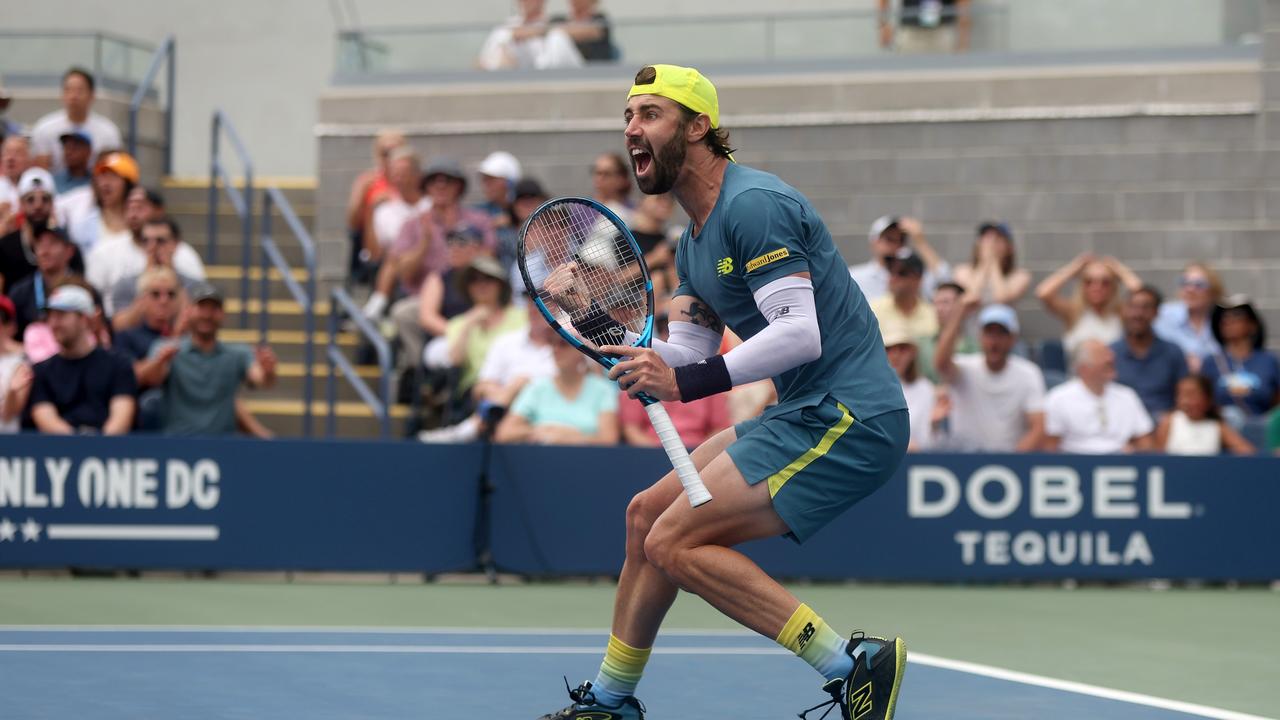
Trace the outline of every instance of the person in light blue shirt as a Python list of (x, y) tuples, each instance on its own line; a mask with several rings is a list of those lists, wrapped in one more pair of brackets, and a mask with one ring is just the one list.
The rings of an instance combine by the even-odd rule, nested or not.
[(596, 371), (592, 362), (557, 335), (553, 343), (553, 356), (558, 370), (553, 377), (535, 379), (520, 391), (495, 433), (495, 441), (502, 443), (523, 443), (557, 445), (611, 445), (619, 442), (620, 434), (618, 422), (618, 394), (615, 386)]
[(1221, 347), (1213, 334), (1211, 313), (1223, 294), (1223, 286), (1218, 275), (1209, 265), (1198, 261), (1187, 264), (1179, 280), (1178, 300), (1163, 303), (1154, 324), (1156, 334), (1162, 339), (1178, 345), (1185, 355), (1191, 373), (1199, 372), (1203, 358), (1221, 353)]

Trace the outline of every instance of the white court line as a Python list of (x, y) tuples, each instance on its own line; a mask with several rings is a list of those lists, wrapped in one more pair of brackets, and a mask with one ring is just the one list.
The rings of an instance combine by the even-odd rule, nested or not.
[[(599, 654), (599, 648), (563, 646), (534, 647), (520, 646), (389, 645), (218, 644), (0, 644), (0, 652), (31, 653), (79, 652), (92, 653), (116, 652), (133, 653), (267, 653), (360, 654), (564, 655)], [(1000, 680), (1222, 720), (1273, 720), (1265, 717), (999, 668), (975, 663), (953, 660), (911, 651), (910, 663)], [(314, 632), (295, 627), (270, 629), (242, 627), (231, 629), (202, 626), (41, 626), (0, 626), (0, 630), (71, 632), (97, 631), (114, 632), (159, 632), (170, 631), (219, 632)], [(744, 656), (789, 655), (783, 649), (771, 646), (751, 647), (657, 647), (652, 652), (659, 655), (709, 656)], [(538, 631), (531, 629), (469, 629), (449, 628), (434, 630), (416, 628), (411, 631), (420, 634), (439, 631), (443, 634), (462, 634), (468, 632), (561, 635), (603, 634), (602, 630), (553, 629)], [(392, 633), (384, 628), (319, 628), (321, 632), (363, 632)], [(666, 634), (701, 635), (752, 635), (747, 632), (730, 630), (717, 633), (683, 630)]]
[[(0, 625), (0, 632), (133, 633), (165, 633), (170, 632), (247, 634), (312, 634), (435, 635), (588, 636), (608, 637), (609, 629), (566, 628), (442, 627), (333, 626), (256, 626), (166, 625), (79, 625), (52, 624), (48, 625)], [(743, 629), (715, 629), (663, 628), (659, 634), (666, 636), (759, 637), (756, 633)]]

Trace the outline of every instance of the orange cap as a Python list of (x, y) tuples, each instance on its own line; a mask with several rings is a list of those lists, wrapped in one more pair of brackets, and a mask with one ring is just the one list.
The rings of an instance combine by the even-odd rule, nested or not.
[(139, 182), (140, 175), (137, 163), (128, 153), (121, 151), (115, 151), (103, 155), (99, 158), (94, 170), (95, 176), (105, 171), (111, 171), (135, 184)]

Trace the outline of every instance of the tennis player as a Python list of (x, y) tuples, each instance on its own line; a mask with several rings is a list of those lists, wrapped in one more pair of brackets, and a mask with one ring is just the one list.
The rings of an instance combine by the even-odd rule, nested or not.
[[(625, 108), (625, 141), (639, 188), (648, 195), (671, 192), (692, 220), (677, 248), (678, 287), (669, 309), (669, 339), (649, 349), (607, 345), (603, 350), (625, 357), (610, 373), (631, 397), (643, 391), (663, 401), (690, 401), (772, 377), (780, 401), (761, 416), (720, 432), (691, 454), (714, 501), (693, 509), (673, 471), (635, 497), (628, 506), (626, 556), (617, 590), (611, 634), (597, 678), (570, 692), (572, 705), (542, 720), (632, 720), (644, 717), (644, 707), (634, 695), (662, 621), (680, 589), (695, 593), (727, 616), (792, 651), (825, 678), (823, 688), (832, 698), (805, 713), (838, 705), (845, 720), (876, 720), (892, 718), (906, 661), (905, 642), (855, 634), (848, 640), (733, 546), (754, 539), (783, 535), (802, 543), (838, 515), (882, 486), (898, 468), (908, 444), (909, 423), (902, 389), (886, 358), (878, 325), (820, 217), (804, 196), (773, 175), (733, 163), (727, 133), (720, 126), (717, 93), (712, 83), (693, 68), (653, 64), (637, 74)], [(722, 356), (717, 353), (726, 324), (745, 341)], [(569, 292), (575, 279), (570, 272), (546, 282), (553, 295)], [(848, 536), (849, 552), (873, 552), (877, 538)], [(608, 323), (608, 316), (573, 320), (581, 325)]]

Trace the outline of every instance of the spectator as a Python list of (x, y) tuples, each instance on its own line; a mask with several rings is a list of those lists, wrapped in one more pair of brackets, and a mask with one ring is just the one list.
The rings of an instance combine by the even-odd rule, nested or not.
[(1274, 455), (1280, 456), (1280, 412), (1272, 412), (1266, 426), (1266, 440), (1267, 450)]
[(90, 137), (92, 150), (90, 161), (96, 160), (96, 153), (124, 147), (121, 135), (116, 125), (111, 120), (91, 110), (95, 95), (95, 81), (91, 73), (81, 68), (73, 67), (64, 74), (62, 80), (62, 99), (63, 109), (46, 115), (38, 120), (33, 127), (32, 134), (36, 163), (57, 173), (67, 168), (59, 138), (66, 133), (77, 130), (85, 131)]
[(1164, 339), (1177, 344), (1184, 351), (1191, 372), (1199, 372), (1202, 359), (1220, 353), (1221, 349), (1213, 333), (1211, 316), (1214, 308), (1222, 299), (1224, 292), (1220, 277), (1208, 263), (1196, 261), (1186, 265), (1179, 280), (1179, 300), (1163, 303), (1155, 324), (1156, 333)]
[(878, 0), (879, 16), (879, 37), (881, 47), (911, 54), (945, 54), (965, 52), (969, 49), (971, 22), (970, 0), (901, 0), (898, 26), (896, 34), (891, 19), (891, 0)]
[(30, 397), (31, 416), (37, 429), (45, 434), (69, 434), (89, 432), (115, 435), (128, 433), (133, 423), (137, 385), (132, 367), (127, 359), (104, 349), (95, 343), (89, 321), (96, 310), (89, 291), (75, 285), (64, 285), (53, 291), (48, 302), (49, 324), (60, 349), (58, 353), (35, 366)]
[(139, 180), (138, 166), (133, 158), (124, 152), (112, 152), (101, 156), (94, 170), (93, 187), (93, 206), (83, 215), (68, 225), (68, 232), (86, 257), (99, 242), (113, 242), (118, 245), (132, 240), (132, 235), (125, 216), (126, 199)]
[[(685, 446), (695, 448), (721, 431), (731, 426), (727, 393), (720, 393), (689, 402), (669, 403), (665, 406), (675, 429)], [(650, 420), (644, 406), (639, 400), (627, 397), (626, 392), (620, 392), (618, 397), (619, 407), (619, 422), (623, 441), (627, 444), (638, 447), (661, 447), (661, 441)], [(655, 333), (664, 342), (667, 337), (667, 323), (664, 317), (656, 322)]]
[[(147, 269), (165, 268), (174, 272), (180, 284), (177, 300), (181, 308), (186, 297), (181, 291), (191, 292), (202, 280), (186, 275), (177, 269), (175, 263), (177, 251), (181, 243), (180, 227), (170, 216), (163, 216), (145, 221), (141, 233), (144, 247), (147, 254)], [(145, 310), (138, 303), (141, 284), (140, 279), (142, 273), (122, 277), (110, 289), (111, 306), (117, 310), (111, 324), (117, 331), (136, 326), (141, 320)]]
[[(112, 291), (119, 282), (128, 278), (135, 280), (154, 260), (143, 238), (143, 228), (148, 222), (167, 219), (164, 197), (152, 190), (137, 185), (128, 193), (125, 208), (125, 220), (130, 232), (130, 238), (119, 237), (97, 245), (86, 259), (86, 279), (96, 288), (106, 294), (107, 310), (112, 314), (123, 308), (115, 306)], [(163, 264), (171, 265), (181, 276), (196, 280), (204, 280), (206, 276), (205, 266), (198, 252), (188, 243), (182, 240), (180, 227), (174, 224), (176, 241), (172, 248), (172, 262)]]
[[(965, 294), (964, 287), (954, 282), (946, 282), (939, 284), (933, 295), (932, 304), (936, 312), (939, 331), (946, 326), (953, 314), (957, 312), (963, 312), (963, 305), (962, 298)], [(972, 335), (968, 332), (963, 332), (957, 343), (955, 353), (961, 355), (978, 353), (982, 350)]]
[(1002, 222), (985, 222), (979, 226), (971, 262), (962, 264), (955, 269), (955, 281), (968, 292), (974, 292), (986, 303), (1013, 305), (1024, 296), (1030, 286), (1031, 274), (1026, 269), (1016, 267), (1016, 250), (1009, 226)]
[(1242, 295), (1234, 295), (1225, 299), (1214, 309), (1212, 317), (1212, 330), (1223, 351), (1202, 360), (1201, 373), (1213, 383), (1216, 401), (1230, 421), (1239, 428), (1245, 419), (1265, 414), (1280, 402), (1280, 367), (1275, 356), (1265, 349), (1266, 339), (1265, 325), (1248, 298)]
[(1130, 293), (1121, 311), (1125, 337), (1110, 345), (1115, 357), (1117, 381), (1137, 392), (1151, 418), (1158, 418), (1173, 407), (1176, 387), (1179, 380), (1188, 374), (1187, 362), (1179, 347), (1155, 336), (1153, 324), (1162, 300), (1158, 291), (1150, 286), (1145, 286), (1136, 292)]
[(497, 337), (526, 327), (526, 311), (511, 304), (512, 290), (507, 279), (507, 271), (493, 258), (481, 255), (474, 258), (457, 278), (468, 298), (471, 308), (448, 321), (441, 339), (437, 340), (432, 352), (433, 359), (438, 352), (445, 357), (428, 362), (428, 366), (443, 365), (461, 370), (456, 390), (462, 393), (469, 393), (478, 376), (480, 368)]
[[(1097, 258), (1090, 253), (1084, 253), (1042, 281), (1036, 291), (1037, 296), (1048, 310), (1063, 323), (1066, 329), (1062, 341), (1068, 356), (1073, 357), (1083, 341), (1092, 339), (1107, 344), (1117, 341), (1124, 333), (1119, 311), (1121, 283), (1130, 292), (1137, 292), (1142, 286), (1142, 281), (1128, 267), (1113, 257)], [(1076, 276), (1080, 278), (1075, 296), (1071, 299), (1062, 298), (1060, 292)]]
[(46, 307), (46, 299), (50, 297), (56, 288), (75, 277), (70, 263), (75, 251), (75, 246), (65, 232), (58, 228), (46, 228), (36, 237), (32, 248), (38, 270), (15, 284), (8, 294), (16, 308), (17, 338), (24, 338), (28, 326), (41, 318)]
[(347, 204), (346, 221), (351, 247), (350, 265), (354, 276), (359, 280), (369, 276), (367, 265), (374, 251), (371, 246), (376, 244), (372, 226), (372, 215), (379, 202), (394, 194), (389, 178), (389, 162), (392, 151), (406, 144), (404, 136), (398, 131), (384, 129), (376, 135), (373, 145), (373, 167), (361, 173), (353, 182)]
[(553, 355), (557, 370), (554, 377), (533, 380), (518, 394), (510, 410), (498, 426), (495, 436), (496, 442), (554, 445), (612, 445), (619, 442), (617, 387), (594, 369), (590, 361), (559, 336), (552, 339)]
[(579, 53), (585, 62), (603, 62), (616, 59), (617, 54), (611, 39), (610, 25), (607, 16), (600, 11), (598, 0), (569, 0), (570, 11), (568, 15), (560, 15), (552, 16), (549, 22), (552, 26), (561, 27), (573, 41)]
[(152, 346), (149, 359), (137, 372), (142, 385), (163, 387), (162, 429), (165, 433), (187, 435), (230, 435), (237, 431), (237, 392), (243, 383), (255, 388), (269, 387), (275, 383), (277, 361), (273, 352), (265, 346), (252, 350), (243, 345), (222, 343), (218, 337), (224, 318), (222, 294), (213, 286), (203, 283), (191, 292), (192, 305), (189, 314), (190, 335), (178, 342), (159, 342)]
[(22, 412), (26, 405), (32, 376), (22, 345), (15, 337), (16, 327), (16, 311), (11, 299), (0, 294), (0, 434), (11, 434), (19, 431)]
[(58, 139), (61, 145), (64, 163), (63, 169), (54, 173), (58, 195), (64, 194), (81, 187), (90, 186), (92, 179), (89, 162), (92, 155), (92, 138), (83, 128), (73, 128), (60, 135)]
[(9, 135), (0, 144), (0, 235), (5, 235), (16, 229), (18, 215), (20, 211), (20, 195), (17, 188), (21, 177), (31, 165), (28, 140), (20, 135)]
[(42, 234), (50, 225), (57, 226), (54, 214), (55, 184), (51, 174), (42, 168), (29, 168), (22, 174), (18, 186), (22, 224), (0, 238), (0, 278), (5, 292), (12, 295), (12, 289), (22, 280), (36, 271), (34, 244), (36, 237)]
[(1210, 456), (1220, 454), (1224, 449), (1235, 454), (1253, 455), (1257, 449), (1223, 420), (1219, 409), (1213, 399), (1214, 393), (1212, 384), (1207, 378), (1197, 375), (1183, 377), (1177, 384), (1177, 399), (1176, 408), (1162, 418), (1155, 431), (1155, 447), (1169, 454), (1180, 455)]
[(655, 312), (661, 314), (665, 312), (665, 304), (677, 284), (674, 257), (674, 248), (682, 229), (673, 227), (671, 220), (674, 209), (674, 200), (670, 193), (654, 195), (644, 195), (633, 213), (629, 226), (641, 250), (653, 281), (656, 307)]
[(924, 264), (920, 257), (908, 248), (903, 248), (896, 257), (887, 260), (889, 270), (888, 293), (871, 301), (870, 307), (882, 327), (888, 327), (901, 330), (917, 340), (931, 343), (939, 330), (935, 308), (921, 297), (921, 288), (924, 271)]
[(1077, 346), (1073, 364), (1077, 377), (1049, 391), (1045, 401), (1045, 450), (1078, 454), (1117, 454), (1151, 449), (1154, 425), (1136, 392), (1115, 382), (1115, 356), (1111, 349), (1097, 339), (1085, 339)]
[(884, 341), (889, 362), (897, 374), (907, 402), (910, 421), (910, 437), (908, 452), (915, 452), (932, 449), (935, 443), (936, 429), (945, 419), (949, 408), (949, 401), (945, 393), (939, 393), (937, 389), (920, 371), (920, 361), (916, 338), (900, 327), (885, 332)]
[[(493, 254), (496, 247), (496, 237), (491, 223), (485, 213), (461, 206), (460, 201), (466, 190), (466, 179), (458, 163), (448, 159), (438, 159), (428, 167), (425, 179), (427, 193), (432, 205), (429, 211), (406, 223), (390, 252), (390, 261), (394, 262), (405, 297), (392, 306), (391, 315), (404, 350), (402, 357), (416, 364), (420, 360), (428, 335), (435, 336), (442, 329), (436, 318), (428, 315), (433, 308), (422, 300), (429, 293), (444, 293), (443, 285), (428, 289), (428, 277), (444, 275), (455, 252), (452, 246), (457, 246), (467, 254)], [(453, 267), (465, 267), (465, 263)]]
[[(516, 228), (522, 227), (529, 217), (549, 198), (539, 182), (532, 178), (524, 178), (516, 184), (512, 209), (514, 224)], [(512, 263), (509, 271), (512, 288), (524, 288), (524, 282), (517, 263)], [(525, 299), (523, 293), (517, 295), (518, 302), (523, 303)]]
[(416, 153), (405, 145), (393, 150), (389, 162), (388, 177), (394, 192), (378, 202), (373, 214), (372, 227), (376, 242), (366, 246), (365, 260), (370, 266), (378, 265), (374, 289), (364, 307), (364, 314), (373, 320), (382, 316), (397, 281), (395, 264), (382, 262), (387, 251), (410, 220), (430, 210), (432, 201), (423, 193), (421, 163)]
[(630, 164), (618, 153), (603, 153), (595, 159), (592, 169), (592, 197), (615, 213), (626, 224), (630, 224), (632, 211), (634, 206), (630, 199), (632, 185)]
[(478, 66), (484, 70), (543, 69), (579, 67), (585, 62), (564, 24), (551, 25), (544, 14), (546, 0), (519, 0), (520, 13), (510, 18), (492, 31), (483, 44), (477, 62)]
[(179, 334), (178, 320), (182, 305), (181, 300), (182, 286), (176, 273), (169, 267), (157, 266), (146, 269), (136, 281), (138, 298), (135, 304), (138, 321), (130, 327), (119, 329), (115, 336), (113, 347), (135, 362), (142, 361), (148, 357), (151, 348), (156, 341)]
[(556, 371), (551, 345), (556, 333), (544, 319), (534, 303), (525, 303), (528, 326), (496, 337), (485, 357), (472, 390), (472, 399), (476, 406), (476, 412), (459, 424), (442, 428), (421, 431), (418, 436), (420, 441), (428, 443), (470, 442), (493, 430), (520, 391), (532, 380), (553, 377)]
[(522, 170), (519, 161), (510, 153), (503, 151), (495, 151), (486, 156), (477, 169), (482, 193), (484, 201), (474, 206), (488, 215), (495, 228), (512, 226), (511, 214), (515, 187), (522, 176)]
[(981, 354), (955, 357), (955, 348), (966, 320), (980, 305), (980, 298), (965, 294), (961, 310), (953, 314), (940, 336), (934, 360), (940, 378), (947, 383), (951, 409), (949, 418), (950, 434), (949, 444), (958, 450), (992, 452), (1029, 452), (1039, 447), (1044, 425), (1045, 383), (1039, 368), (1029, 360), (1011, 354), (1019, 333), (1018, 317), (1010, 306), (991, 304), (982, 309), (978, 316)]
[(515, 220), (514, 205), (516, 184), (520, 181), (522, 171), (519, 161), (512, 155), (504, 151), (496, 151), (487, 156), (477, 169), (484, 201), (474, 207), (488, 215), (495, 231), (497, 245), (495, 253), (503, 268), (512, 268), (516, 262), (519, 224)]
[(872, 224), (869, 234), (871, 261), (849, 267), (850, 274), (868, 299), (877, 298), (887, 294), (889, 277), (888, 261), (905, 248), (913, 249), (923, 261), (925, 268), (923, 276), (923, 293), (927, 296), (932, 296), (938, 284), (950, 275), (950, 267), (929, 244), (919, 221), (913, 218), (885, 216), (878, 219)]

